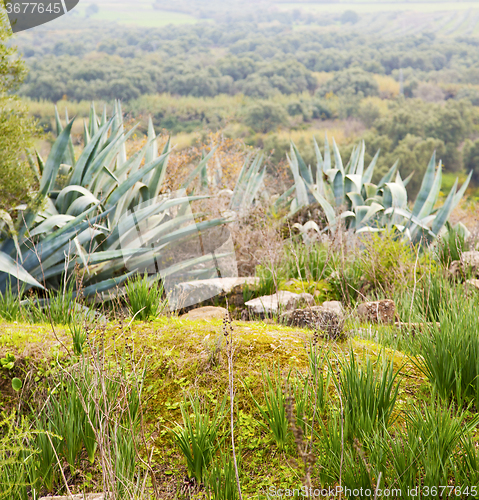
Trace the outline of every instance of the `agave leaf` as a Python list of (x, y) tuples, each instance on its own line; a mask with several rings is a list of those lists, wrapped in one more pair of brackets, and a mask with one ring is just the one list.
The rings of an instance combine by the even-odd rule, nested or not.
[(137, 272), (133, 271), (123, 275), (123, 276), (112, 278), (90, 285), (86, 287), (82, 290), (83, 296), (88, 297), (105, 292), (115, 287), (121, 285), (125, 281)]
[(308, 196), (305, 183), (303, 179), (300, 174), (299, 169), (297, 158), (293, 150), (290, 157), (287, 154), (287, 158), (290, 165), (295, 183), (296, 195), (296, 203), (291, 207), (297, 210), (303, 206), (308, 205)]
[(192, 171), (184, 182), (181, 186), (181, 188), (186, 189), (188, 188), (191, 183), (201, 171), (208, 162), (212, 157), (216, 151), (217, 147), (215, 146), (200, 162), (198, 166)]
[(351, 153), (351, 156), (346, 168), (346, 174), (355, 174), (358, 161), (359, 157), (360, 149), (359, 145), (355, 145)]
[(108, 145), (105, 145), (104, 149), (98, 154), (88, 166), (83, 176), (81, 184), (87, 188), (92, 182), (94, 177), (103, 165), (109, 165), (115, 157), (118, 157), (121, 153), (122, 147), (128, 139), (132, 136), (138, 126), (136, 125), (126, 134), (122, 134), (112, 135), (113, 139)]
[(7, 274), (13, 276), (19, 280), (28, 284), (39, 288), (44, 289), (44, 287), (36, 280), (18, 263), (13, 260), (10, 256), (3, 252), (0, 252), (0, 271)]
[(67, 223), (75, 219), (72, 215), (58, 214), (52, 216), (48, 218), (30, 232), (30, 235), (33, 236), (50, 232), (53, 228), (58, 227), (58, 228), (62, 227)]
[(350, 199), (352, 203), (352, 207), (355, 208), (359, 206), (363, 206), (364, 205), (364, 201), (362, 197), (359, 193), (353, 192), (349, 192), (346, 196)]
[(324, 170), (324, 163), (322, 155), (320, 149), (316, 140), (314, 136), (313, 137), (313, 144), (315, 152), (316, 160), (316, 178), (321, 177), (322, 177), (322, 173)]
[(375, 184), (369, 183), (365, 183), (363, 186), (365, 194), (366, 199), (372, 198), (376, 196), (378, 192), (378, 188)]
[(413, 210), (413, 214), (416, 215), (420, 219), (430, 215), (437, 201), (442, 183), (442, 167), (440, 161), (438, 169), (434, 178), (434, 182), (433, 182), (425, 201), (422, 205), (421, 208), (417, 214)]
[(407, 178), (403, 180), (403, 184), (405, 188), (407, 186), (414, 175), (415, 171), (411, 172)]
[(309, 170), (306, 164), (302, 158), (294, 142), (291, 142), (291, 156), (296, 158), (296, 162), (298, 166), (300, 176), (305, 180), (306, 184), (312, 184), (313, 180)]
[(287, 190), (276, 200), (274, 204), (275, 210), (279, 210), (282, 206), (283, 204), (287, 202), (288, 198), (292, 195), (295, 190), (295, 186), (292, 186)]
[(88, 193), (78, 198), (69, 206), (67, 211), (67, 215), (77, 216), (83, 213), (91, 206), (97, 206), (101, 203), (95, 196), (90, 193)]
[(335, 161), (335, 168), (341, 171), (344, 176), (344, 168), (341, 156), (337, 145), (333, 136), (333, 150)]
[(162, 157), (164, 154), (164, 161), (158, 165), (156, 169), (152, 172), (150, 178), (148, 182), (150, 199), (157, 197), (160, 191), (163, 184), (164, 178), (166, 174), (168, 164), (170, 149), (170, 140), (169, 137), (162, 151)]
[(361, 175), (357, 174), (348, 174), (345, 176), (344, 185), (344, 189), (346, 193), (354, 192), (357, 193), (361, 193), (362, 183), (362, 179)]
[(139, 181), (147, 174), (152, 170), (160, 165), (164, 159), (166, 155), (163, 155), (158, 158), (154, 160), (150, 163), (146, 165), (138, 171), (133, 175), (129, 176), (123, 183), (113, 190), (113, 191), (109, 196), (106, 203), (106, 207), (116, 207), (118, 202), (128, 191), (135, 183)]
[(55, 206), (58, 208), (61, 213), (65, 213), (70, 205), (70, 203), (67, 205), (65, 202), (68, 194), (74, 192), (79, 194), (82, 196), (90, 196), (92, 195), (90, 191), (82, 186), (70, 184), (60, 191), (57, 197)]
[(365, 219), (371, 207), (363, 205), (355, 207), (355, 211), (356, 215), (355, 220), (355, 228), (358, 229), (363, 225)]
[(471, 170), (466, 180), (460, 189), (457, 193), (454, 198), (453, 206), (453, 210), (456, 207), (462, 198), (469, 184), (472, 177), (473, 171)]
[(370, 183), (371, 183), (372, 178), (377, 162), (380, 153), (380, 149), (378, 149), (378, 150), (370, 163), (363, 176), (362, 180), (363, 184)]
[(265, 169), (261, 174), (258, 173), (263, 161), (263, 155), (257, 155), (253, 161), (249, 169), (244, 167), (249, 163), (246, 161), (240, 173), (240, 176), (236, 184), (230, 203), (230, 210), (237, 210), (242, 207), (247, 207), (251, 205), (263, 181), (265, 173)]
[(403, 185), (396, 183), (387, 183), (384, 189), (383, 200), (385, 208), (395, 207), (400, 208), (406, 208), (407, 204), (407, 192)]
[(152, 121), (151, 116), (149, 116), (148, 125), (148, 133), (147, 138), (148, 142), (147, 145), (147, 149), (145, 159), (145, 163), (149, 163), (154, 160), (158, 157), (158, 147), (157, 138)]
[(84, 176), (86, 171), (98, 152), (98, 146), (102, 136), (111, 126), (112, 120), (110, 122), (99, 129), (97, 133), (87, 142), (74, 168), (69, 182), (71, 184), (80, 185)]
[(356, 175), (360, 176), (361, 180), (362, 179), (364, 171), (364, 161), (365, 149), (365, 145), (364, 141), (361, 141), (360, 146), (360, 150), (356, 167), (355, 172)]
[(97, 132), (99, 127), (98, 122), (98, 116), (97, 118), (95, 107), (93, 101), (90, 108), (89, 125), (89, 133), (91, 137), (95, 136)]
[(364, 217), (363, 222), (364, 223), (366, 222), (378, 213), (384, 210), (384, 208), (382, 205), (373, 202), (369, 207), (368, 211), (367, 212)]
[(86, 124), (85, 119), (83, 122), (83, 139), (84, 147), (86, 147), (89, 143), (91, 138), (90, 137), (89, 131)]
[(412, 222), (425, 231), (431, 236), (434, 236), (430, 229), (419, 219), (415, 216), (408, 210), (400, 208), (394, 207), (389, 207), (384, 212), (385, 215), (399, 215), (408, 221)]
[(328, 139), (327, 134), (325, 134), (324, 153), (324, 169), (325, 171), (330, 169), (331, 167), (331, 158), (330, 147)]
[(16, 232), (14, 223), (10, 215), (5, 210), (0, 210), (0, 220), (3, 220), (7, 226), (9, 230), (10, 236), (14, 243), (15, 247), (17, 251), (17, 254), (21, 262), (23, 261), (22, 254), (21, 250), (19, 245), (18, 236)]
[(51, 151), (45, 164), (39, 191), (40, 196), (46, 196), (51, 190), (56, 180), (57, 174), (68, 146), (73, 121), (72, 119), (60, 134), (58, 138), (53, 145)]
[(345, 202), (345, 190), (343, 174), (339, 169), (334, 176), (332, 184), (333, 185), (334, 197), (336, 206), (342, 206)]
[(132, 228), (151, 217), (162, 211), (165, 211), (173, 207), (184, 204), (188, 204), (189, 202), (208, 198), (208, 196), (191, 196), (189, 197), (174, 198), (153, 203), (144, 207), (138, 209), (131, 213), (123, 214), (121, 218), (114, 228), (108, 239), (108, 249), (116, 249), (121, 243), (121, 234), (124, 238), (130, 232)]
[(440, 231), (446, 222), (454, 208), (454, 204), (458, 182), (458, 179), (456, 178), (455, 182), (446, 199), (443, 206), (440, 208), (435, 217), (435, 219), (432, 225), (431, 230), (434, 235), (438, 235)]
[(324, 211), (326, 215), (328, 223), (332, 230), (336, 227), (337, 223), (337, 219), (336, 214), (333, 208), (329, 202), (321, 195), (317, 191), (310, 189), (310, 190), (316, 200)]
[(378, 184), (378, 188), (383, 188), (387, 183), (391, 182), (392, 179), (397, 169), (399, 162), (399, 160), (397, 160), (386, 174), (380, 181)]
[(59, 229), (49, 235), (38, 243), (35, 248), (26, 247), (27, 251), (25, 252), (24, 267), (32, 273), (34, 269), (36, 270), (40, 268), (40, 264), (39, 257), (42, 261), (56, 252), (61, 253), (61, 248), (71, 239), (77, 234), (89, 227), (94, 225), (100, 220), (107, 217), (110, 211), (107, 210), (89, 220), (85, 220), (97, 207), (94, 206), (85, 212), (69, 222)]
[(263, 169), (263, 171), (257, 174), (254, 179), (249, 182), (245, 195), (243, 206), (247, 207), (251, 206), (259, 190), (263, 184), (265, 175), (266, 173), (266, 169)]
[(432, 190), (435, 178), (436, 156), (436, 152), (434, 151), (427, 168), (422, 182), (421, 187), (416, 199), (412, 212), (414, 216), (418, 216), (420, 213), (423, 206), (426, 202), (431, 191)]
[[(44, 199), (47, 196), (55, 182), (61, 162), (68, 144), (68, 140), (73, 123), (73, 119), (61, 133), (53, 145), (48, 158), (44, 166), (40, 187), (35, 201), (34, 206), (41, 206)], [(21, 239), (35, 220), (38, 212), (30, 208), (23, 213), (23, 224), (19, 231), (19, 236)], [(11, 239), (6, 241), (2, 248), (5, 253), (10, 254), (15, 246), (14, 241)]]

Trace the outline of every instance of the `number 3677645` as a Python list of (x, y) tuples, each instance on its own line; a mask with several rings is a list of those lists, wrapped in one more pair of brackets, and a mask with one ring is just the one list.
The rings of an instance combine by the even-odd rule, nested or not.
[(45, 13), (52, 14), (59, 14), (63, 11), (61, 3), (57, 2), (40, 3), (26, 2), (14, 2), (10, 1), (6, 3), (6, 9), (8, 14), (19, 14), (36, 13), (41, 14)]

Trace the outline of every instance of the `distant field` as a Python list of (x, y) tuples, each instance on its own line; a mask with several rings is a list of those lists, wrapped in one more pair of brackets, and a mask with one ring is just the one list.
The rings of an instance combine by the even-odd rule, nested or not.
[(324, 3), (291, 2), (283, 3), (277, 2), (276, 6), (281, 10), (286, 11), (297, 9), (317, 15), (338, 15), (347, 10), (352, 10), (359, 14), (359, 21), (354, 25), (343, 25), (337, 24), (336, 29), (351, 29), (365, 33), (389, 37), (419, 34), (423, 32), (434, 33), (439, 36), (477, 36), (479, 32), (479, 2), (380, 2), (370, 1), (361, 3), (349, 1), (349, 2), (328, 4)]
[[(152, 0), (135, 0), (135, 2), (124, 0), (103, 0), (97, 3), (100, 12), (92, 16), (92, 19), (117, 22), (123, 24), (131, 24), (152, 27), (170, 24), (184, 24), (198, 22), (193, 16), (176, 12), (154, 10)], [(80, 16), (84, 17), (86, 9), (90, 5), (90, 1), (79, 4), (76, 10)]]
[(282, 10), (300, 9), (315, 12), (323, 12), (340, 13), (346, 10), (351, 9), (359, 13), (390, 12), (395, 11), (436, 12), (447, 11), (467, 10), (472, 8), (479, 7), (478, 2), (390, 2), (373, 1), (369, 2), (359, 2), (329, 3), (297, 2), (284, 3), (278, 2), (277, 7)]

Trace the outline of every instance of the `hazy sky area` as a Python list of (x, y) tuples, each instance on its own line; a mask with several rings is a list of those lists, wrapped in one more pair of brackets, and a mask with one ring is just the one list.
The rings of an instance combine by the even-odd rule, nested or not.
[[(362, 19), (358, 28), (363, 28), (372, 22), (381, 31), (388, 31), (385, 22), (389, 27), (392, 23), (402, 25), (409, 24), (411, 29), (431, 29), (433, 25), (442, 33), (457, 34), (464, 28), (467, 32), (475, 32), (479, 18), (479, 4), (477, 0), (463, 1), (381, 2), (383, 1), (356, 2), (352, 1), (320, 2), (283, 2), (272, 0), (267, 0), (260, 2), (218, 2), (214, 0), (170, 3), (163, 0), (137, 0), (133, 2), (126, 0), (99, 0), (95, 2), (82, 0), (69, 16), (78, 19), (87, 17), (96, 21), (111, 21), (127, 25), (136, 25), (153, 27), (171, 24), (184, 24), (193, 23), (203, 20), (214, 20), (215, 15), (209, 17), (210, 11), (226, 15), (233, 20), (239, 11), (243, 14), (258, 7), (272, 11), (288, 13), (293, 17), (297, 11), (326, 19), (349, 10), (356, 12)], [(48, 29), (65, 27), (65, 19), (61, 18), (48, 25)]]

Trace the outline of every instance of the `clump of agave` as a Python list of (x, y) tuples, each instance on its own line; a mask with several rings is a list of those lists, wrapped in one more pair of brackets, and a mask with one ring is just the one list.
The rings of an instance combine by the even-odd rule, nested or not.
[[(433, 154), (425, 173), (419, 193), (411, 209), (408, 204), (407, 184), (411, 176), (403, 181), (398, 170), (398, 161), (394, 164), (378, 184), (371, 183), (377, 162), (379, 151), (366, 168), (364, 160), (365, 146), (363, 141), (354, 148), (349, 162), (345, 165), (333, 138), (333, 156), (327, 137), (325, 141), (324, 158), (315, 140), (316, 164), (315, 171), (305, 163), (295, 145), (291, 144), (291, 152), (288, 159), (294, 179), (294, 186), (281, 197), (279, 202), (284, 203), (288, 196), (295, 194), (290, 203), (290, 213), (294, 213), (300, 208), (316, 202), (322, 207), (328, 222), (328, 230), (335, 231), (342, 221), (348, 229), (357, 233), (366, 232), (377, 232), (393, 227), (403, 234), (404, 238), (415, 243), (422, 241), (430, 242), (438, 236), (453, 210), (462, 198), (471, 178), (471, 173), (459, 191), (457, 178), (442, 206), (437, 206), (442, 180), (442, 165), (440, 161), (436, 170), (436, 154)], [(334, 156), (334, 168), (331, 162)]]
[[(160, 195), (167, 172), (170, 141), (159, 155), (156, 136), (150, 119), (147, 144), (128, 159), (126, 152), (126, 144), (136, 127), (125, 133), (120, 104), (116, 102), (114, 116), (108, 120), (106, 111), (98, 118), (92, 105), (89, 122), (84, 127), (84, 148), (76, 159), (71, 134), (73, 120), (63, 127), (57, 113), (57, 137), (46, 162), (38, 155), (30, 161), (38, 176), (39, 190), (32, 206), (18, 207), (21, 211), (16, 226), (7, 213), (0, 213), (0, 292), (18, 280), (31, 287), (59, 289), (65, 274), (71, 273), (78, 264), (84, 271), (84, 297), (104, 292), (118, 285), (137, 272), (142, 272), (153, 261), (162, 255), (168, 247), (183, 241), (186, 246), (190, 239), (227, 222), (226, 218), (205, 219), (197, 223), (193, 217), (184, 216), (191, 202), (206, 197), (187, 195), (186, 191), (196, 176), (206, 177), (206, 166), (214, 151), (205, 156), (183, 184), (180, 196)], [(255, 196), (264, 173), (259, 173), (261, 160), (254, 160), (251, 166), (246, 164), (232, 199), (232, 209), (240, 208), (245, 200)], [(193, 265), (206, 263), (212, 260), (212, 255), (197, 255), (180, 263), (164, 264), (162, 275), (167, 276)], [(146, 233), (138, 234), (134, 231), (143, 223), (154, 220)], [(130, 265), (133, 257), (136, 266), (126, 265), (127, 258)], [(121, 242), (126, 238), (128, 242), (127, 249)]]

